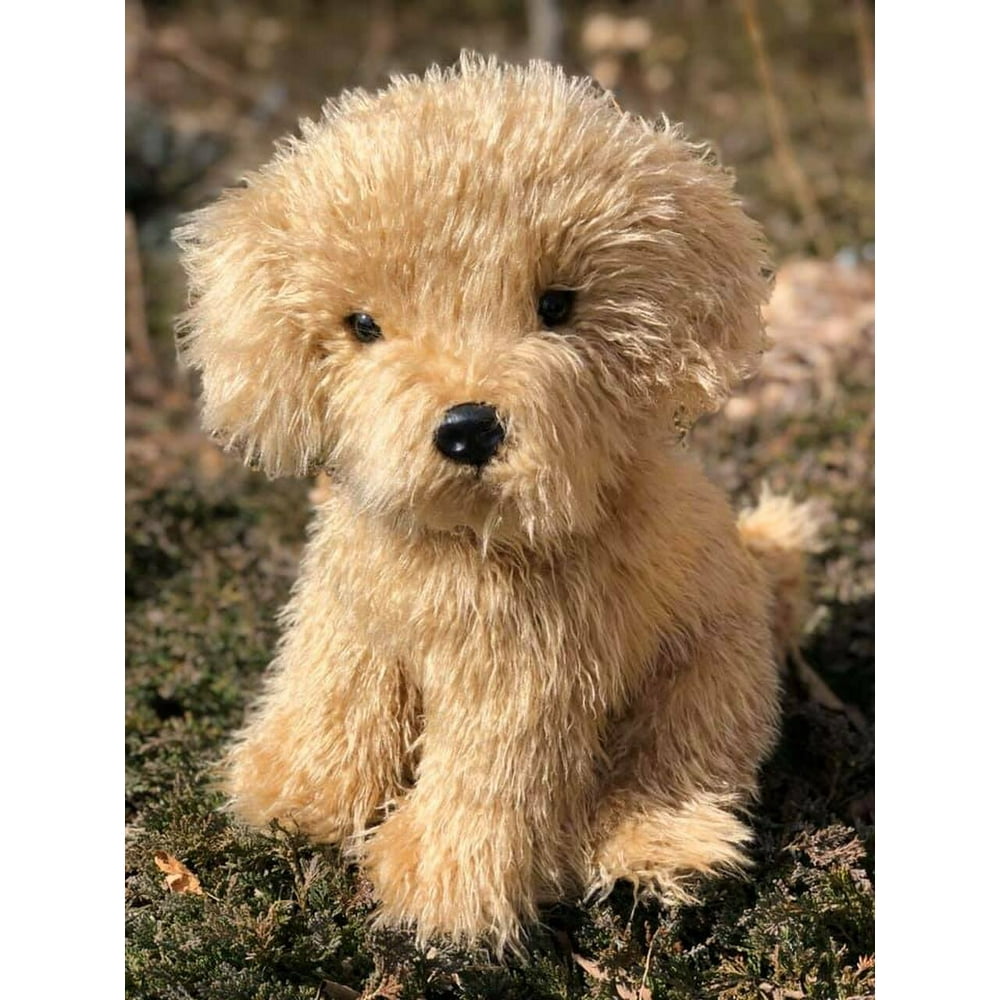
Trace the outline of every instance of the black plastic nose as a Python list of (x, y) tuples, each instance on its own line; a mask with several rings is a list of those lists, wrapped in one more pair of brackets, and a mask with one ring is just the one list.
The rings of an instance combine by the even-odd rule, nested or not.
[(446, 458), (459, 463), (480, 466), (484, 465), (493, 458), (504, 438), (504, 431), (494, 407), (477, 403), (464, 403), (449, 408), (434, 435), (435, 446)]

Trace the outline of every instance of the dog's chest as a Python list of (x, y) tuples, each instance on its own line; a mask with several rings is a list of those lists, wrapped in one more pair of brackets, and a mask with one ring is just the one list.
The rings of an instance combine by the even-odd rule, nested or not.
[(413, 682), (423, 690), (467, 681), (480, 685), (485, 677), (502, 690), (506, 684), (536, 690), (540, 697), (576, 691), (607, 704), (655, 657), (664, 625), (662, 613), (638, 597), (627, 569), (587, 553), (569, 551), (552, 560), (486, 558), (474, 545), (421, 544), (410, 539), (360, 538), (358, 529), (347, 535), (332, 523), (316, 536), (333, 603), (330, 612), (345, 616), (358, 640), (400, 663)]

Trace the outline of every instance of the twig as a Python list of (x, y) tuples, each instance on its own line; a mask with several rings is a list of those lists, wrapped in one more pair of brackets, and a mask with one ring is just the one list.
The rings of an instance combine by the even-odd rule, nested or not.
[(852, 0), (852, 10), (854, 29), (860, 64), (867, 116), (872, 127), (875, 125), (875, 99), (874, 84), (875, 72), (873, 48), (869, 19), (864, 8), (864, 0)]
[(148, 42), (149, 31), (145, 13), (142, 3), (135, 0), (126, 0), (125, 9), (125, 77), (126, 81), (134, 80), (142, 65), (144, 50)]
[(832, 690), (812, 666), (808, 663), (797, 649), (792, 649), (791, 658), (796, 669), (796, 673), (811, 699), (828, 709), (843, 713), (862, 732), (867, 731), (867, 723), (859, 709), (842, 701)]
[(362, 56), (361, 69), (362, 82), (366, 86), (374, 88), (385, 69), (386, 60), (396, 44), (397, 34), (395, 6), (394, 0), (371, 0), (371, 16), (365, 50)]
[(639, 990), (639, 995), (641, 999), (645, 990), (649, 973), (653, 948), (657, 936), (663, 928), (657, 927), (650, 939), (649, 945), (645, 962), (643, 974)]
[(131, 212), (125, 212), (125, 326), (126, 338), (135, 364), (151, 379), (158, 382), (157, 363), (150, 341), (146, 315), (146, 308), (141, 258), (139, 253), (137, 233), (134, 217)]
[(809, 235), (823, 256), (828, 258), (834, 256), (834, 245), (819, 209), (817, 200), (806, 175), (795, 156), (791, 143), (789, 129), (784, 109), (776, 94), (770, 63), (765, 47), (756, 0), (738, 0), (753, 52), (756, 71), (764, 94), (769, 128), (776, 158), (785, 176)]
[(563, 19), (558, 0), (525, 0), (525, 10), (528, 26), (529, 46), (532, 57), (555, 62), (560, 61), (561, 55), (563, 28)]
[(171, 58), (194, 74), (245, 101), (255, 104), (259, 98), (257, 90), (244, 82), (223, 62), (209, 55), (190, 40), (183, 28), (169, 27), (161, 30), (154, 38), (155, 49), (163, 56)]

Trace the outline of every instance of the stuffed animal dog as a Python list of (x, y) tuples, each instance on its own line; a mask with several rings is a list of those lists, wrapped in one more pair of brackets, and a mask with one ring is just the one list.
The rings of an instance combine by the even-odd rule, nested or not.
[(415, 927), (419, 940), (438, 934), (511, 945), (542, 902), (627, 881), (667, 898), (689, 899), (691, 876), (738, 866), (750, 833), (738, 811), (754, 794), (757, 768), (776, 738), (780, 645), (794, 634), (804, 532), (790, 504), (773, 500), (744, 523), (742, 539), (726, 501), (677, 445), (677, 426), (719, 406), (733, 385), (754, 371), (765, 345), (759, 311), (769, 292), (765, 243), (732, 194), (731, 178), (673, 128), (623, 114), (610, 96), (543, 63), (520, 69), (465, 55), (455, 69), (397, 80), (383, 93), (348, 92), (281, 146), (272, 162), (188, 220), (177, 233), (193, 299), (182, 325), (181, 351), (202, 377), (204, 425), (272, 476), (331, 470), (332, 493), (319, 509), (264, 694), (225, 761), (231, 808), (252, 825), (289, 822), (316, 840), (346, 844), (374, 883), (382, 923)]

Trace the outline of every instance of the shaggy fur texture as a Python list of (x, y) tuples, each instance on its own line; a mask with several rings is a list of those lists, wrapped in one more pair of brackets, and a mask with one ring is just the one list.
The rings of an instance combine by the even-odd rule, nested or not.
[[(181, 349), (202, 377), (205, 426), (272, 476), (330, 469), (334, 486), (319, 509), (264, 694), (226, 760), (231, 808), (252, 825), (289, 821), (317, 840), (347, 844), (374, 883), (383, 923), (414, 926), (421, 941), (437, 933), (510, 945), (545, 900), (610, 889), (618, 878), (671, 898), (688, 898), (690, 876), (741, 865), (749, 832), (740, 816), (777, 728), (778, 648), (794, 631), (806, 526), (781, 504), (744, 521), (745, 545), (726, 501), (676, 445), (676, 426), (719, 406), (733, 385), (755, 370), (765, 345), (759, 310), (768, 293), (765, 244), (732, 193), (731, 178), (672, 127), (624, 115), (609, 96), (542, 63), (517, 69), (466, 56), (454, 70), (397, 80), (378, 96), (352, 91), (331, 104), (242, 188), (194, 215), (177, 234), (192, 293)], [(448, 461), (434, 446), (434, 433), (450, 406), (489, 402), (500, 414), (506, 437), (495, 459), (480, 467)], [(574, 312), (558, 329), (544, 329), (536, 309), (543, 290), (576, 289)], [(383, 336), (362, 344), (344, 318), (361, 311), (375, 317)]]

